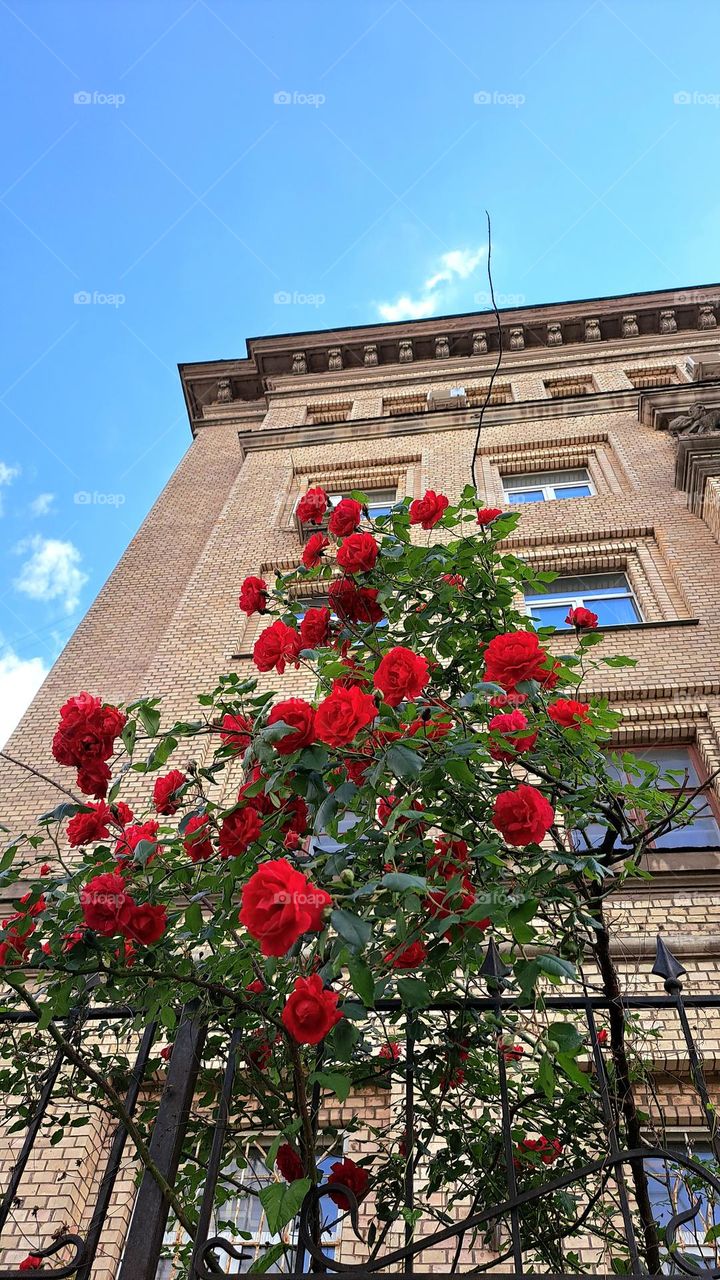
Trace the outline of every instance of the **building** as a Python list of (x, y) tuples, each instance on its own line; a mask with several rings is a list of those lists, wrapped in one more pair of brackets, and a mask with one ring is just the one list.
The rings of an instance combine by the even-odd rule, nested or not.
[[(585, 604), (598, 614), (606, 636), (604, 653), (632, 656), (638, 665), (607, 670), (594, 688), (625, 714), (619, 741), (703, 779), (720, 768), (720, 346), (717, 325), (720, 285), (505, 310), (500, 317), (503, 353), (478, 435), (478, 421), (499, 351), (495, 317), (488, 313), (250, 339), (246, 357), (180, 366), (193, 439), (191, 447), (48, 677), (0, 759), (0, 816), (8, 827), (26, 826), (53, 801), (42, 778), (28, 778), (13, 759), (57, 777), (50, 750), (59, 705), (81, 687), (119, 703), (152, 693), (180, 717), (193, 710), (196, 694), (224, 670), (247, 670), (258, 621), (237, 613), (237, 585), (246, 574), (271, 572), (296, 562), (301, 536), (294, 509), (304, 490), (318, 483), (332, 495), (360, 488), (377, 508), (430, 487), (454, 496), (470, 481), (474, 447), (481, 505), (523, 504), (523, 520), (508, 544), (535, 565), (559, 575), (546, 597), (527, 600), (533, 617), (560, 625), (569, 605)], [(690, 828), (664, 836), (650, 859), (653, 882), (641, 881), (613, 904), (628, 982), (647, 982), (647, 962), (658, 929), (692, 976), (693, 991), (715, 991), (720, 960), (720, 811), (715, 783), (709, 801)], [(677, 1133), (696, 1125), (696, 1112), (681, 1089), (672, 1096)], [(87, 1209), (69, 1194), (66, 1215), (79, 1227)], [(109, 1245), (106, 1268), (92, 1273), (109, 1279), (114, 1272)], [(52, 1163), (42, 1193), (52, 1199)]]

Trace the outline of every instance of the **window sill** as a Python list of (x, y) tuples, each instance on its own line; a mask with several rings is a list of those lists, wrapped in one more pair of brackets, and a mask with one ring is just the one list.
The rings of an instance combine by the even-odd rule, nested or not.
[[(632, 632), (652, 630), (664, 628), (685, 627), (699, 625), (700, 619), (696, 617), (690, 618), (677, 618), (621, 624), (599, 624), (591, 630), (604, 633), (621, 632)], [(574, 628), (555, 628), (553, 635), (558, 636), (574, 634)]]

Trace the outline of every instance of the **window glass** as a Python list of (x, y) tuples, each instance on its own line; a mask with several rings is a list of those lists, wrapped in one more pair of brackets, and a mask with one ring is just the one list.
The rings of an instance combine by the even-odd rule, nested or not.
[(592, 496), (592, 491), (588, 485), (583, 484), (572, 486), (555, 486), (555, 495), (556, 499), (575, 498)]
[(536, 472), (503, 476), (503, 486), (508, 501), (512, 504), (531, 502), (548, 501), (592, 496), (594, 491), (587, 468), (568, 468), (555, 471)]
[[(676, 1228), (674, 1240), (685, 1261), (690, 1256), (702, 1267), (717, 1268), (718, 1243), (706, 1243), (707, 1232), (720, 1225), (720, 1207), (713, 1188), (690, 1170), (670, 1159), (647, 1159), (644, 1164), (654, 1221), (663, 1229), (674, 1216), (698, 1209), (693, 1217)], [(689, 1142), (684, 1146), (677, 1145), (677, 1150), (698, 1164), (709, 1163), (716, 1174), (716, 1166), (708, 1144), (704, 1142)], [(669, 1257), (663, 1266), (663, 1273), (681, 1275), (684, 1271)]]
[(601, 626), (632, 624), (642, 620), (627, 577), (624, 573), (602, 573), (585, 575), (561, 576), (548, 585), (547, 592), (525, 592), (525, 600), (530, 616), (541, 626), (553, 626), (557, 629), (569, 629), (570, 625), (565, 620), (569, 609), (575, 607), (585, 607), (596, 613)]
[(546, 499), (543, 489), (529, 489), (522, 491), (506, 490), (511, 504), (515, 504), (535, 502), (542, 502)]

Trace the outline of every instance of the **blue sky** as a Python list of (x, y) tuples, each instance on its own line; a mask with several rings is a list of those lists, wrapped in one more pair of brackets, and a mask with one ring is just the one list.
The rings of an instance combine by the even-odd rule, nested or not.
[(485, 207), (493, 217), (495, 289), (506, 305), (714, 282), (719, 278), (720, 7), (709, 0), (415, 0), (0, 0), (0, 40), (7, 56), (2, 86), (6, 131), (0, 208), (6, 323), (0, 358), (0, 742), (108, 575), (190, 441), (175, 364), (243, 354), (246, 336), (484, 308)]

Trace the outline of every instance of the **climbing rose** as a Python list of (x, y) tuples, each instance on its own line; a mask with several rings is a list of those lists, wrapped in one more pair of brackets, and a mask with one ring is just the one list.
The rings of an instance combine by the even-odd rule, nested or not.
[(563, 1147), (558, 1139), (550, 1140), (542, 1136), (537, 1139), (525, 1139), (520, 1142), (517, 1149), (520, 1157), (534, 1154), (539, 1156), (543, 1164), (548, 1165), (553, 1164), (562, 1153)]
[(244, 752), (250, 744), (250, 737), (253, 727), (253, 721), (245, 715), (226, 713), (221, 723), (220, 736), (223, 746), (231, 748), (234, 753), (239, 754)]
[(411, 503), (409, 511), (410, 524), (420, 524), (423, 529), (428, 530), (438, 523), (449, 504), (448, 497), (428, 489), (422, 499), (416, 499)]
[(572, 625), (580, 629), (593, 629), (597, 627), (598, 621), (598, 614), (581, 606), (570, 608), (565, 620), (567, 624)]
[(320, 524), (329, 504), (328, 496), (321, 487), (309, 488), (298, 503), (296, 510), (297, 517), (302, 524), (307, 523)]
[[(327, 1181), (328, 1186), (337, 1184), (350, 1190), (359, 1203), (366, 1196), (369, 1186), (369, 1176), (366, 1170), (358, 1165), (351, 1159), (347, 1157), (341, 1161), (337, 1161), (331, 1166)], [(344, 1210), (350, 1207), (347, 1196), (340, 1191), (328, 1193), (330, 1197), (340, 1210)]]
[(290, 698), (290, 699), (276, 703), (272, 709), (268, 718), (268, 726), (282, 721), (293, 730), (281, 738), (274, 740), (272, 744), (279, 755), (288, 755), (314, 742), (314, 728), (315, 712), (311, 705), (301, 698)]
[(329, 608), (325, 607), (308, 608), (301, 621), (300, 626), (301, 647), (307, 649), (314, 649), (328, 643), (329, 627), (331, 614)]
[(39, 1270), (42, 1266), (43, 1259), (39, 1255), (33, 1254), (29, 1254), (19, 1264), (18, 1270), (27, 1272), (35, 1270)]
[(401, 946), (385, 954), (383, 958), (383, 962), (395, 969), (408, 970), (416, 968), (427, 959), (427, 950), (424, 944), (418, 940), (405, 946)]
[(263, 672), (275, 669), (282, 675), (288, 662), (299, 668), (298, 654), (303, 646), (300, 634), (294, 629), (278, 619), (263, 631), (255, 642), (253, 653), (253, 659), (258, 669)]
[(130, 909), (136, 904), (126, 891), (126, 883), (123, 877), (115, 873), (104, 873), (88, 881), (81, 891), (80, 903), (84, 919), (87, 926), (103, 936), (110, 936), (123, 931), (122, 922)]
[(189, 819), (184, 828), (183, 848), (194, 863), (206, 860), (212, 856), (213, 848), (210, 837), (211, 828), (207, 815), (196, 815)]
[(294, 988), (286, 1003), (282, 1012), (282, 1021), (289, 1034), (300, 1044), (319, 1044), (343, 1016), (337, 1008), (338, 994), (330, 990), (325, 990), (321, 976), (316, 973), (307, 978), (299, 977), (295, 980)]
[(458, 574), (441, 574), (441, 580), (450, 586), (455, 588), (459, 591), (463, 591), (465, 583), (463, 576)]
[(145, 945), (150, 945), (158, 941), (164, 933), (167, 925), (167, 917), (166, 908), (161, 905), (145, 904), (133, 905), (128, 912), (124, 914), (121, 927), (122, 934), (136, 942)]
[(236, 810), (223, 820), (219, 835), (219, 844), (221, 857), (225, 859), (243, 854), (259, 837), (262, 826), (261, 817), (256, 808), (250, 804)]
[(332, 900), (328, 894), (311, 883), (285, 859), (277, 859), (261, 864), (242, 889), (239, 921), (260, 944), (263, 955), (284, 956), (303, 933), (320, 931), (324, 924), (323, 913)]
[(276, 1158), (276, 1167), (284, 1179), (289, 1183), (303, 1178), (304, 1174), (302, 1162), (297, 1154), (289, 1143), (284, 1143), (279, 1147)]
[(267, 609), (267, 584), (264, 579), (254, 576), (247, 576), (241, 586), (239, 597), (239, 608), (249, 616), (257, 612), (262, 613)]
[(382, 659), (375, 673), (374, 680), (375, 687), (381, 690), (385, 701), (392, 706), (396, 706), (404, 699), (413, 699), (421, 693), (429, 679), (429, 668), (425, 658), (402, 646), (397, 646), (387, 652)]
[[(401, 804), (401, 799), (393, 793), (379, 799), (377, 816), (381, 825), (385, 826), (396, 808)], [(410, 822), (420, 831), (424, 830), (425, 824), (416, 821), (409, 815), (405, 815), (397, 819), (397, 826)], [(424, 813), (424, 808), (420, 801), (414, 799), (410, 808), (419, 813)]]
[(154, 784), (153, 793), (153, 798), (156, 810), (161, 815), (171, 815), (177, 812), (183, 803), (182, 797), (176, 797), (175, 794), (188, 780), (185, 774), (179, 770), (172, 770), (166, 775), (157, 778)]
[(109, 824), (114, 821), (111, 809), (103, 800), (98, 803), (89, 807), (91, 812), (77, 814), (68, 821), (67, 834), (69, 844), (73, 847), (81, 846), (109, 837)]
[(589, 704), (571, 699), (559, 698), (548, 706), (548, 715), (559, 726), (569, 728), (578, 728), (581, 724), (590, 722), (589, 711)]
[(484, 508), (477, 511), (477, 524), (484, 527), (490, 524), (503, 514), (502, 509), (496, 508)]
[(111, 772), (106, 762), (113, 754), (114, 739), (122, 732), (128, 718), (115, 707), (103, 705), (100, 699), (83, 692), (67, 700), (60, 710), (60, 721), (52, 743), (52, 754), (59, 764), (78, 768), (77, 781), (80, 790), (101, 800), (106, 794)]
[(429, 858), (427, 863), (428, 871), (434, 872), (448, 879), (459, 872), (470, 863), (468, 846), (465, 840), (444, 836), (440, 836), (435, 839), (436, 853)]
[(114, 851), (116, 860), (121, 864), (132, 860), (135, 851), (141, 842), (149, 842), (155, 846), (155, 851), (151, 852), (146, 860), (146, 866), (155, 858), (160, 850), (157, 840), (159, 825), (155, 820), (149, 820), (144, 823), (127, 825), (116, 842)]
[(353, 533), (359, 525), (362, 513), (362, 508), (359, 502), (351, 498), (342, 498), (333, 509), (328, 522), (328, 529), (336, 537), (346, 537)]
[(348, 688), (335, 684), (331, 693), (318, 706), (315, 718), (315, 732), (318, 739), (328, 745), (337, 747), (345, 745), (353, 740), (359, 731), (373, 721), (377, 715), (377, 708), (372, 697), (355, 686)]
[(375, 565), (378, 554), (378, 545), (372, 534), (356, 532), (346, 537), (338, 549), (337, 554), (337, 564), (346, 572), (352, 574), (363, 572), (369, 572)]
[(526, 630), (519, 630), (515, 632), (499, 634), (490, 641), (485, 651), (485, 680), (499, 684), (507, 690), (514, 690), (517, 684), (533, 679), (544, 683), (548, 675), (548, 654), (540, 645), (537, 635)]
[(493, 824), (509, 844), (516, 846), (523, 846), (534, 843), (540, 843), (554, 822), (555, 816), (553, 808), (539, 790), (526, 784), (522, 784), (514, 790), (503, 792), (496, 797), (493, 812)]
[(524, 1054), (524, 1048), (522, 1044), (513, 1044), (500, 1042), (499, 1050), (506, 1062), (520, 1061)]
[(317, 532), (309, 538), (303, 549), (302, 556), (302, 563), (308, 568), (313, 568), (321, 563), (324, 550), (329, 546), (329, 540), (324, 534)]
[(383, 610), (377, 603), (378, 588), (358, 587), (350, 578), (342, 578), (331, 583), (328, 592), (331, 607), (341, 620), (375, 625), (384, 618)]
[(494, 716), (488, 723), (488, 729), (492, 732), (503, 736), (500, 741), (491, 741), (488, 745), (489, 754), (495, 761), (511, 762), (520, 754), (532, 750), (537, 739), (537, 732), (523, 733), (522, 731), (528, 727), (528, 721), (524, 714), (516, 709), (511, 712)]

